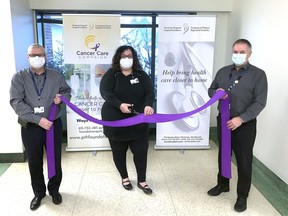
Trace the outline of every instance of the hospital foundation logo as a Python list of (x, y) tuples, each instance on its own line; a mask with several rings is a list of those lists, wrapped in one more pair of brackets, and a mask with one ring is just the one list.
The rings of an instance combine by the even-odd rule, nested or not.
[(87, 35), (84, 41), (85, 47), (88, 50), (82, 51), (76, 51), (76, 55), (77, 55), (79, 59), (92, 59), (90, 58), (97, 59), (107, 59), (109, 55), (109, 52), (105, 51), (101, 51), (101, 43), (99, 42), (97, 42), (96, 37), (95, 35)]
[(211, 26), (190, 26), (186, 23), (185, 23), (181, 26), (164, 26), (163, 30), (165, 31), (163, 32), (183, 32), (183, 35), (187, 33), (188, 32), (209, 32), (211, 30), (210, 27)]

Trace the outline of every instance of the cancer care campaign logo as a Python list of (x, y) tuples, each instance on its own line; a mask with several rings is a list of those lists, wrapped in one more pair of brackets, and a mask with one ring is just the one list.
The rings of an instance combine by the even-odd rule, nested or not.
[(88, 35), (87, 37), (86, 35), (84, 42), (85, 46), (85, 50), (80, 50), (76, 51), (76, 55), (77, 55), (79, 59), (92, 59), (90, 58), (97, 59), (107, 59), (109, 55), (109, 53), (110, 52), (101, 50), (101, 42), (98, 41), (95, 35)]

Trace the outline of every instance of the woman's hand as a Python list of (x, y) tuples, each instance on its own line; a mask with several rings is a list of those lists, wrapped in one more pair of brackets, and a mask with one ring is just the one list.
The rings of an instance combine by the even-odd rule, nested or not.
[(147, 105), (144, 109), (144, 115), (147, 116), (152, 115), (154, 113), (154, 109), (152, 107), (148, 106)]
[(120, 105), (120, 109), (122, 113), (132, 113), (132, 110), (128, 108), (133, 106), (133, 104), (123, 103)]

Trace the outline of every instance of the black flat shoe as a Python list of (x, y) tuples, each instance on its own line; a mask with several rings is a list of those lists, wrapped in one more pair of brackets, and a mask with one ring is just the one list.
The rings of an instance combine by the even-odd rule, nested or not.
[(46, 196), (41, 197), (35, 196), (32, 200), (30, 204), (30, 209), (32, 210), (36, 210), (41, 204), (42, 199)]
[(56, 205), (58, 205), (62, 203), (62, 197), (60, 193), (56, 193), (54, 194), (50, 194), (50, 195), (52, 198), (52, 202)]
[[(132, 184), (131, 184), (130, 180), (126, 180), (126, 181), (123, 182), (122, 180), (122, 183), (123, 187), (127, 190), (132, 190), (133, 188)], [(124, 183), (129, 183), (127, 184)]]
[(213, 196), (217, 196), (221, 194), (222, 192), (226, 192), (230, 191), (229, 186), (223, 186), (217, 185), (211, 189), (207, 192), (209, 194), (207, 195)]
[(152, 194), (153, 191), (152, 190), (147, 184), (143, 186), (140, 186), (142, 185), (138, 182), (137, 184), (138, 188), (142, 190), (145, 194), (149, 195)]
[(234, 210), (237, 212), (242, 212), (246, 210), (247, 208), (247, 199), (242, 197), (238, 197), (236, 202), (234, 206)]

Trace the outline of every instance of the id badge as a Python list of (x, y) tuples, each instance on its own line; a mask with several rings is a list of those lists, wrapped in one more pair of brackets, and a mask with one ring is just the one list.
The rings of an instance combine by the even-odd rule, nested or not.
[(44, 106), (40, 107), (34, 107), (34, 113), (44, 113)]
[(136, 79), (131, 79), (130, 82), (131, 84), (135, 84), (139, 83), (139, 82), (138, 78), (134, 78)]

